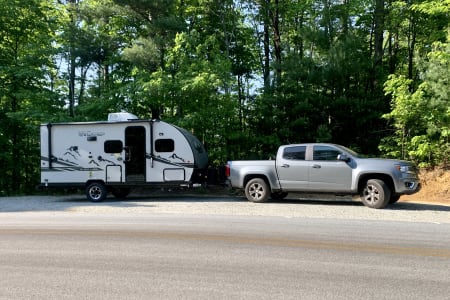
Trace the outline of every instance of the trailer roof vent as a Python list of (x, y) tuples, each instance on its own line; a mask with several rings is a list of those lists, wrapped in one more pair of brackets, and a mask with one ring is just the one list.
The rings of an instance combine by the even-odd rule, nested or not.
[(108, 116), (108, 121), (111, 122), (116, 122), (133, 120), (137, 120), (139, 118), (133, 114), (126, 112), (119, 112), (117, 113), (109, 113)]

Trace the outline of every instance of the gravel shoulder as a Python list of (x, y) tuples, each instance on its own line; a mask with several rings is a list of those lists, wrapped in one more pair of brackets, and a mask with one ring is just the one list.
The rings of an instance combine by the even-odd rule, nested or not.
[(17, 214), (45, 214), (49, 215), (80, 214), (93, 215), (91, 214), (111, 215), (136, 214), (140, 215), (151, 214), (222, 215), (283, 217), (288, 218), (316, 218), (362, 220), (378, 220), (407, 222), (450, 223), (450, 206), (437, 203), (417, 203), (401, 201), (382, 210), (369, 209), (360, 203), (349, 198), (341, 198), (323, 199), (293, 195), (282, 201), (257, 204), (249, 202), (241, 195), (192, 194), (164, 192), (166, 193), (133, 194), (125, 200), (118, 200), (108, 196), (106, 201), (99, 203), (88, 202), (83, 194), (62, 195), (58, 196), (50, 195), (25, 196), (17, 197), (0, 197), (0, 215)]

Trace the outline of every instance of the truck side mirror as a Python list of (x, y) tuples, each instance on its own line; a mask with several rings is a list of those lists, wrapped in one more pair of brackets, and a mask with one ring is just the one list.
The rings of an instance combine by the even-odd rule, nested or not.
[(348, 162), (350, 161), (350, 158), (345, 154), (339, 154), (337, 157), (337, 159), (341, 161)]

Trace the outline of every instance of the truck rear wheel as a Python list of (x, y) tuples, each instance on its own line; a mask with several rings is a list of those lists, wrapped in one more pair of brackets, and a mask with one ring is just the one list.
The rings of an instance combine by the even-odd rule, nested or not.
[(100, 182), (94, 182), (89, 184), (86, 188), (86, 198), (92, 202), (100, 202), (104, 200), (106, 198), (107, 194), (107, 190), (104, 184)]
[(245, 189), (245, 193), (246, 197), (249, 201), (259, 203), (266, 202), (270, 196), (270, 192), (267, 184), (266, 181), (260, 178), (256, 178), (252, 179), (246, 184)]
[(388, 186), (384, 181), (377, 179), (369, 179), (366, 183), (360, 194), (361, 199), (364, 205), (371, 208), (380, 209), (386, 207), (390, 200), (391, 196), (391, 192)]

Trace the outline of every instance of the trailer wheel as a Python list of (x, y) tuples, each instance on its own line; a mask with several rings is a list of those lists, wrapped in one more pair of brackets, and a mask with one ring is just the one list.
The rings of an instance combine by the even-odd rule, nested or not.
[(363, 204), (368, 207), (378, 209), (384, 208), (389, 203), (391, 196), (391, 192), (388, 186), (384, 181), (377, 179), (372, 179), (367, 181), (365, 185), (360, 194)]
[(107, 190), (104, 184), (100, 182), (93, 182), (88, 185), (86, 189), (86, 193), (87, 199), (91, 201), (92, 202), (100, 202), (104, 200), (106, 198), (107, 194)]
[(252, 179), (246, 184), (245, 189), (245, 194), (248, 200), (252, 202), (260, 203), (265, 202), (267, 201), (270, 195), (270, 192), (267, 184), (265, 180), (260, 178), (255, 178), (253, 179)]

